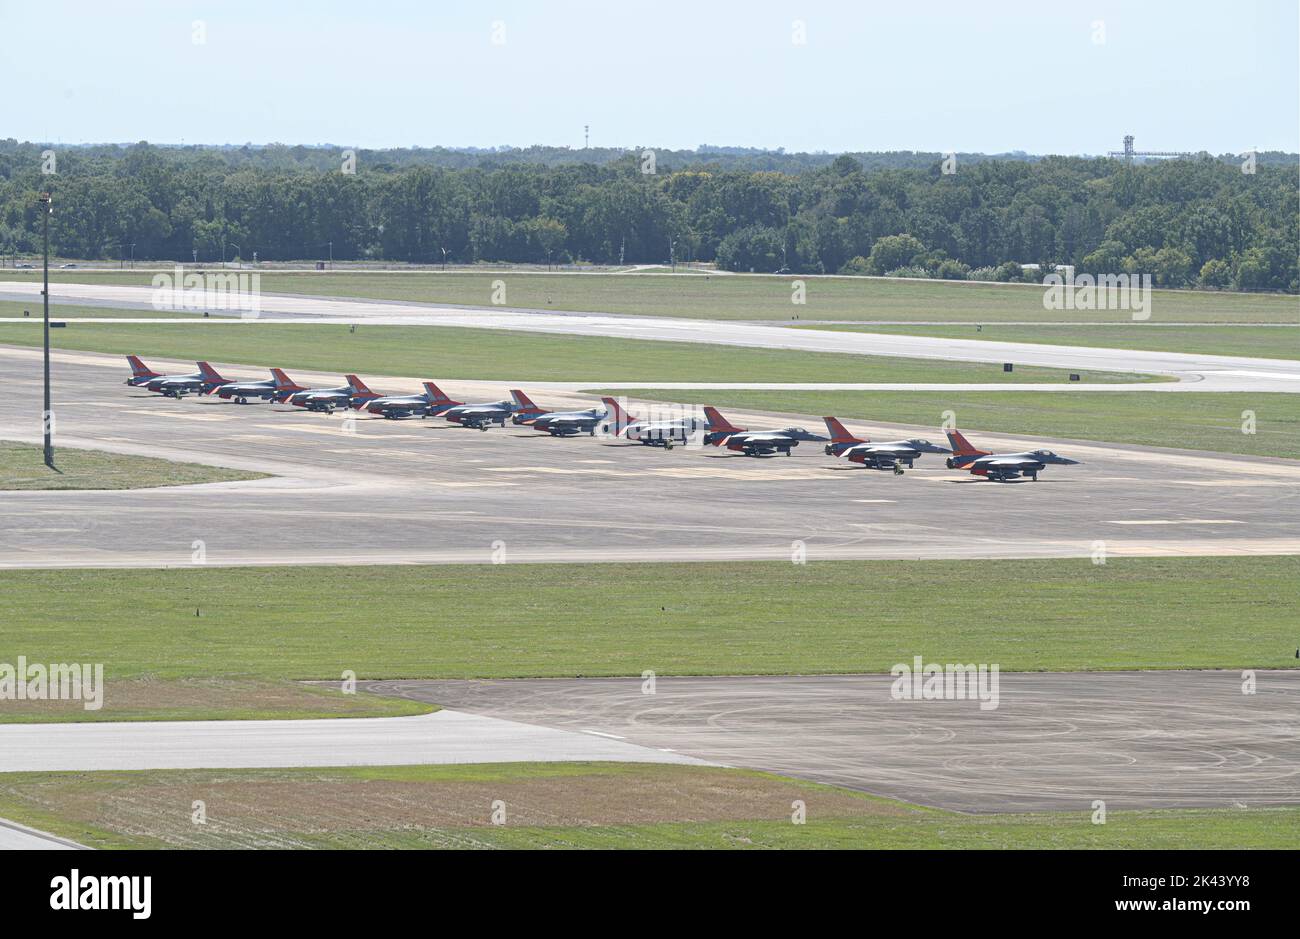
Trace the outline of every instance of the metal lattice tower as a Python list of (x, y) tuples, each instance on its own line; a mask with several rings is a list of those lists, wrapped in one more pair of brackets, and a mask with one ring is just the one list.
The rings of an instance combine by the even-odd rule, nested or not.
[(1144, 158), (1152, 157), (1157, 158), (1176, 158), (1193, 156), (1191, 152), (1168, 151), (1137, 151), (1134, 147), (1134, 135), (1126, 135), (1123, 139), (1123, 151), (1109, 151), (1107, 155), (1111, 158), (1122, 158), (1127, 162), (1131, 162), (1135, 157)]

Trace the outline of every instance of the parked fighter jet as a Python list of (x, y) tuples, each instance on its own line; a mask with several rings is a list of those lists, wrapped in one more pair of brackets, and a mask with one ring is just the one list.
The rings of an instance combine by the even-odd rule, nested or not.
[(389, 419), (398, 419), (418, 415), (425, 417), (443, 413), (458, 403), (453, 401), (447, 396), (432, 382), (423, 382), (424, 392), (420, 394), (376, 397), (352, 404), (358, 408), (364, 406), (366, 410)]
[(267, 380), (244, 382), (231, 382), (217, 389), (218, 396), (223, 399), (234, 399), (237, 404), (248, 404), (250, 399), (261, 400), (280, 400), (293, 393), (306, 390), (303, 386), (296, 384), (280, 369), (271, 369), (272, 378)]
[(182, 375), (160, 375), (150, 370), (135, 356), (126, 356), (133, 369), (133, 377), (126, 382), (169, 397), (179, 398), (190, 393), (206, 394), (216, 388), (231, 383), (216, 372), (209, 363), (202, 361), (196, 363), (199, 369), (197, 373)]
[(511, 419), (515, 425), (530, 426), (535, 430), (547, 432), (554, 436), (570, 436), (585, 432), (594, 436), (596, 429), (610, 416), (607, 407), (594, 407), (583, 410), (563, 412), (556, 411), (548, 412), (541, 409), (521, 390), (515, 389), (511, 393), (517, 408)]
[(132, 376), (126, 380), (125, 384), (132, 386), (141, 386), (154, 379), (162, 378), (163, 376), (146, 366), (141, 359), (134, 355), (126, 355), (127, 360), (132, 370)]
[(362, 402), (380, 397), (372, 391), (355, 375), (346, 375), (347, 384), (340, 387), (324, 389), (310, 389), (289, 395), (287, 401), (294, 406), (303, 407), (310, 411), (330, 413), (337, 409), (350, 407), (354, 401)]
[(1038, 473), (1048, 464), (1069, 465), (1078, 465), (1079, 461), (1061, 457), (1051, 451), (1042, 449), (1008, 454), (996, 454), (976, 449), (959, 431), (954, 430), (946, 432), (953, 449), (953, 456), (946, 461), (947, 467), (968, 469), (970, 473), (987, 477), (990, 481), (1006, 481), (1024, 476), (1036, 482)]
[(503, 427), (506, 420), (516, 414), (533, 415), (540, 415), (541, 411), (519, 391), (512, 391), (512, 397), (503, 401), (475, 404), (450, 402), (453, 406), (444, 410), (441, 415), (448, 421), (484, 431), (493, 424)]
[(639, 419), (623, 410), (616, 399), (604, 396), (602, 400), (606, 407), (610, 433), (649, 446), (661, 446), (669, 450), (678, 442), (685, 444), (698, 431), (705, 428), (704, 422), (692, 416), (679, 418), (649, 421)]
[(858, 438), (849, 433), (838, 419), (829, 416), (824, 418), (831, 440), (825, 447), (826, 454), (839, 456), (873, 469), (892, 470), (897, 474), (902, 474), (902, 465), (912, 468), (915, 460), (923, 453), (951, 454), (951, 450), (935, 445), (927, 440), (917, 438), (885, 442), (870, 442), (868, 438)]
[(781, 452), (790, 457), (792, 449), (802, 441), (825, 442), (828, 438), (814, 434), (800, 427), (791, 427), (765, 432), (753, 432), (734, 426), (713, 407), (707, 405), (703, 410), (708, 420), (708, 431), (704, 442), (717, 446), (725, 446), (730, 450), (755, 457)]

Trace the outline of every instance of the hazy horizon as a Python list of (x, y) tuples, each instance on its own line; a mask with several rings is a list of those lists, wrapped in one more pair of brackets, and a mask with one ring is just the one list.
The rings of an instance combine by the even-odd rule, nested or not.
[(1300, 13), (1292, 0), (1253, 0), (1226, 10), (1208, 0), (1127, 3), (1069, 0), (1047, 7), (1025, 0), (1005, 0), (992, 10), (941, 0), (917, 8), (816, 0), (767, 0), (714, 6), (664, 0), (649, 13), (583, 0), (551, 3), (544, 10), (518, 0), (436, 7), (407, 0), (363, 4), (320, 0), (307, 12), (244, 0), (221, 4), (132, 0), (108, 8), (61, 0), (35, 5), (0, 0), (0, 15), (10, 37), (45, 37), (6, 45), (9, 105), (0, 136), (56, 144), (150, 141), (160, 145), (324, 145), (358, 148), (530, 146), (583, 147), (585, 124), (593, 147), (692, 149), (704, 141), (795, 153), (895, 151), (1099, 155), (1121, 147), (1124, 134), (1135, 134), (1138, 149), (1225, 153), (1300, 150)]
[[(277, 140), (263, 142), (247, 141), (193, 141), (175, 142), (148, 140), (106, 140), (92, 141), (18, 140), (18, 144), (76, 147), (130, 147), (142, 143), (162, 148), (240, 149), (246, 147), (261, 149), (278, 146), (325, 150), (349, 148), (372, 151), (434, 149), (463, 153), (485, 153), (522, 152), (534, 149), (568, 149), (577, 154), (584, 153), (583, 148), (540, 143), (483, 145), (467, 144), (428, 144), (388, 147), (369, 147), (333, 142), (313, 142)], [(651, 144), (628, 146), (612, 144), (590, 147), (591, 151), (618, 151), (634, 153), (648, 148), (659, 152), (724, 153), (782, 154), (789, 156), (836, 156), (856, 153), (869, 154), (906, 153), (941, 155), (946, 152), (903, 147), (886, 150), (793, 150), (781, 147), (769, 148), (752, 147), (744, 144), (720, 144), (706, 143), (690, 147), (666, 148)], [(975, 151), (955, 151), (973, 156), (996, 157), (1001, 156), (1094, 158), (1107, 156), (1107, 152), (1080, 153), (1032, 152), (1017, 148), (997, 152)], [(1218, 151), (1202, 147), (1187, 151), (1193, 155), (1205, 153), (1213, 157), (1236, 155), (1239, 151)], [(1269, 150), (1259, 149), (1258, 153), (1271, 152), (1300, 157), (1300, 150)]]

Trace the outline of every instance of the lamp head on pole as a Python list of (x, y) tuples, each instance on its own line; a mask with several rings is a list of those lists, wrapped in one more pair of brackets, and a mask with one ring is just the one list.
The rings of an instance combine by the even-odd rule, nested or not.
[(47, 192), (39, 194), (37, 202), (42, 205), (47, 213), (52, 213), (52, 201), (51, 194)]

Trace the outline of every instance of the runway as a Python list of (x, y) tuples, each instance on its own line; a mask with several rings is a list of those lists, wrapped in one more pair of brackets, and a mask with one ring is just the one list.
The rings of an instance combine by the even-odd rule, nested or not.
[(15, 850), (73, 850), (84, 849), (83, 845), (0, 818), (0, 851)]
[[(1142, 390), (1183, 391), (1300, 391), (1300, 361), (926, 337), (844, 331), (807, 330), (753, 323), (662, 317), (569, 313), (498, 306), (466, 307), (386, 301), (261, 294), (257, 315), (232, 319), (227, 328), (254, 328), (258, 322), (327, 322), (468, 327), (799, 350), (974, 362), (1010, 362), (1031, 366), (1160, 374), (1176, 377), (1180, 381), (1139, 385)], [(51, 302), (126, 309), (152, 309), (153, 289), (141, 286), (60, 283), (51, 286)], [(39, 283), (0, 282), (0, 299), (39, 301)], [(1132, 390), (1127, 385), (1097, 386), (1114, 390)]]
[(983, 711), (978, 700), (894, 700), (889, 675), (793, 677), (657, 677), (654, 694), (643, 694), (641, 679), (550, 679), (498, 681), (393, 681), (362, 683), (367, 690), (550, 727), (595, 730), (644, 747), (665, 747), (720, 764), (770, 771), (913, 802), (967, 812), (1068, 811), (1091, 814), (1098, 799), (1109, 809), (1294, 805), (1300, 802), (1300, 672), (1259, 671), (1255, 695), (1243, 694), (1241, 672), (1182, 672), (1002, 674), (997, 708)]
[(696, 758), (573, 729), (557, 729), (486, 716), (444, 710), (414, 717), (305, 720), (133, 722), (110, 723), (0, 724), (0, 773), (123, 770), (192, 769), (490, 763), (546, 761), (603, 761), (701, 764)]
[[(842, 558), (1021, 558), (1111, 555), (1300, 554), (1300, 462), (988, 434), (966, 429), (975, 443), (1000, 450), (1046, 445), (1085, 464), (1050, 468), (1038, 483), (994, 484), (944, 467), (941, 458), (925, 457), (901, 478), (826, 457), (817, 443), (801, 446), (788, 458), (751, 459), (712, 447), (661, 449), (601, 438), (557, 439), (514, 425), (481, 433), (435, 419), (402, 421), (314, 414), (286, 406), (236, 404), (209, 397), (176, 401), (125, 386), (126, 368), (118, 356), (62, 352), (55, 354), (56, 444), (270, 472), (274, 479), (198, 486), (118, 491), (6, 492), (0, 503), (0, 567), (189, 566), (201, 541), (204, 563), (215, 565), (655, 561), (781, 559), (800, 549), (809, 561)], [(0, 347), (0, 439), (40, 441), (40, 350)], [(537, 383), (525, 388), (544, 407), (588, 406), (593, 399)], [(506, 395), (506, 383), (453, 382), (445, 390), (463, 400), (495, 400)], [(938, 435), (934, 428), (852, 423), (877, 439)], [(727, 414), (751, 428), (787, 426), (791, 415)], [(379, 392), (418, 389), (415, 377), (373, 380)], [(337, 385), (340, 376), (293, 372), (296, 379), (319, 386)], [(161, 360), (149, 363), (172, 371), (194, 366)], [(238, 369), (230, 377), (265, 377), (254, 370)], [(793, 418), (818, 429), (817, 416)]]

